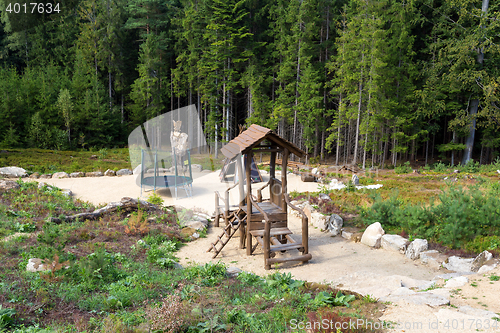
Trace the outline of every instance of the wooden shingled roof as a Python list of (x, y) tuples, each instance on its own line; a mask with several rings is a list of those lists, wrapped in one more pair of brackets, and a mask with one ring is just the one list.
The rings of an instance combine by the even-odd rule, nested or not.
[(246, 154), (252, 149), (258, 146), (263, 140), (267, 140), (276, 145), (282, 148), (287, 148), (292, 153), (299, 157), (303, 157), (306, 153), (292, 143), (282, 138), (269, 129), (255, 124), (252, 124), (248, 129), (244, 131), (221, 149), (221, 151), (227, 158), (232, 159), (238, 155), (239, 153)]

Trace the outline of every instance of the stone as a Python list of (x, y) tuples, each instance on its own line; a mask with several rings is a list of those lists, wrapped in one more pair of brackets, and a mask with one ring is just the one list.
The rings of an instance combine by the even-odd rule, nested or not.
[(381, 247), (384, 249), (399, 252), (403, 254), (405, 253), (408, 240), (402, 236), (389, 234), (386, 234), (382, 236), (381, 243)]
[(473, 258), (469, 259), (466, 259), (455, 256), (451, 256), (443, 263), (443, 267), (444, 267), (452, 271), (459, 272), (471, 272), (472, 270), (472, 264)]
[(452, 172), (456, 174), (460, 173), (460, 170), (456, 169)]
[(132, 175), (133, 174), (132, 170), (128, 169), (121, 169), (117, 171), (116, 174), (118, 176)]
[(196, 229), (188, 227), (183, 227), (180, 232), (180, 236), (185, 239), (187, 238), (191, 238), (196, 232)]
[(180, 263), (176, 262), (173, 264), (173, 268), (176, 269), (184, 269), (184, 268)]
[(52, 179), (58, 179), (65, 178), (69, 178), (69, 175), (65, 172), (57, 172), (52, 175)]
[(451, 302), (445, 297), (429, 292), (416, 292), (413, 294), (404, 294), (400, 295), (396, 294), (381, 298), (379, 301), (385, 302), (389, 301), (390, 302), (404, 302), (413, 304), (418, 305), (427, 305), (433, 307), (447, 305)]
[(141, 173), (142, 165), (143, 164), (140, 164), (136, 166), (133, 170), (133, 174), (135, 175), (139, 175)]
[(20, 186), (17, 182), (12, 180), (8, 180), (0, 179), (0, 190), (9, 190), (16, 189), (20, 188)]
[(406, 257), (407, 257), (412, 260), (416, 260), (420, 257), (420, 253), (427, 250), (428, 248), (428, 243), (426, 239), (416, 239), (410, 243), (407, 248), (405, 252)]
[(202, 172), (203, 170), (203, 169), (202, 165), (198, 164), (192, 164), (191, 166), (192, 172)]
[(42, 263), (42, 259), (36, 258), (30, 258), (26, 267), (26, 268), (28, 272), (35, 272), (46, 271), (48, 268)]
[(315, 212), (311, 213), (311, 218), (310, 222), (313, 226), (318, 228), (323, 231), (328, 229), (327, 228), (328, 220), (328, 216), (322, 214), (318, 212)]
[(469, 279), (467, 277), (463, 276), (459, 276), (448, 280), (443, 287), (452, 289), (456, 288), (459, 288), (463, 286), (468, 283)]
[(211, 173), (212, 171), (208, 169), (206, 169), (201, 172), (203, 173)]
[(496, 268), (497, 265), (495, 264), (491, 265), (484, 265), (479, 269), (477, 273), (479, 274), (483, 274), (492, 270)]
[(0, 176), (3, 176), (7, 178), (12, 178), (27, 177), (27, 174), (25, 169), (18, 167), (12, 166), (10, 167), (4, 167), (0, 168)]
[(93, 172), (87, 172), (86, 175), (88, 177), (102, 177), (103, 175), (104, 174), (100, 171), (97, 171)]
[(352, 177), (352, 182), (355, 186), (360, 185), (359, 182), (359, 178), (355, 173)]
[(381, 245), (381, 239), (385, 232), (382, 228), (381, 224), (379, 222), (375, 222), (366, 228), (361, 238), (361, 243), (375, 248), (379, 248)]
[(36, 179), (40, 178), (40, 174), (41, 173), (35, 172), (28, 177), (31, 179)]
[(201, 222), (197, 221), (187, 221), (183, 226), (194, 229), (198, 231), (204, 230), (206, 227), (206, 225)]
[(108, 169), (104, 172), (104, 176), (116, 176), (116, 172), (114, 170)]
[(205, 213), (200, 212), (196, 212), (192, 215), (195, 217), (200, 221), (203, 222), (204, 219), (208, 225), (208, 221), (211, 217), (211, 216)]
[(340, 234), (342, 230), (343, 224), (343, 218), (336, 214), (332, 214), (328, 220), (327, 223), (327, 230), (334, 236), (336, 236)]
[(38, 178), (41, 179), (50, 179), (52, 178), (52, 174), (43, 174)]
[(497, 170), (497, 173), (500, 174), (500, 170)]
[(69, 189), (61, 189), (61, 193), (66, 196), (69, 197), (71, 197), (73, 194), (71, 190)]
[(351, 240), (353, 236), (354, 233), (352, 232), (342, 230), (341, 235), (344, 239)]
[(497, 318), (500, 316), (496, 313), (491, 311), (480, 309), (475, 308), (465, 305), (467, 306), (460, 306), (458, 309), (459, 312), (476, 317), (477, 318), (483, 318), (488, 319)]
[(482, 252), (472, 261), (471, 266), (471, 271), (473, 272), (477, 272), (485, 263), (493, 258), (493, 255), (489, 252), (485, 250), (485, 251)]
[(53, 190), (55, 187), (44, 182), (40, 182), (38, 185), (38, 189), (40, 190), (44, 188), (45, 187), (49, 190)]
[(75, 178), (84, 177), (85, 175), (85, 173), (81, 172), (74, 172), (69, 174), (70, 178)]
[(226, 275), (229, 277), (237, 277), (242, 271), (242, 270), (236, 267), (228, 267), (226, 271)]
[(313, 168), (311, 171), (312, 174), (315, 175), (319, 174), (319, 172), (318, 168)]
[(319, 200), (323, 202), (326, 202), (331, 201), (331, 198), (329, 197), (330, 196), (324, 193), (320, 193), (319, 196)]

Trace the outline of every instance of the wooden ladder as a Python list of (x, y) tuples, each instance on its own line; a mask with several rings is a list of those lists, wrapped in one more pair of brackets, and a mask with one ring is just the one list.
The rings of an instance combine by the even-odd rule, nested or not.
[[(228, 224), (223, 228), (223, 232), (216, 238), (218, 238), (216, 242), (211, 244), (210, 248), (206, 252), (214, 251), (215, 252), (212, 259), (216, 258), (217, 256), (235, 233), (239, 229), (241, 225), (245, 223), (247, 217), (246, 213), (243, 210), (239, 209), (231, 213)], [(242, 213), (245, 213), (244, 217), (239, 217)], [(220, 248), (217, 248), (217, 244), (221, 244)]]

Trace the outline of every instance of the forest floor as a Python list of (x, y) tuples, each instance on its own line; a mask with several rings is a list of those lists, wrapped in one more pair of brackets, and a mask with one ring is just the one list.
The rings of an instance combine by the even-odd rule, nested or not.
[[(375, 250), (361, 244), (345, 240), (339, 236), (335, 237), (310, 227), (309, 246), (313, 258), (308, 264), (283, 264), (271, 271), (289, 272), (297, 279), (321, 283), (333, 283), (358, 279), (355, 291), (365, 290), (365, 294), (384, 296), (383, 288), (390, 288), (387, 282), (394, 278), (403, 280), (409, 278), (416, 283), (420, 281), (436, 281), (431, 291), (445, 296), (450, 299), (450, 305), (433, 308), (427, 305), (416, 305), (403, 300), (388, 303), (380, 318), (386, 322), (399, 323), (415, 326), (391, 330), (391, 332), (467, 332), (493, 325), (498, 321), (483, 322), (484, 318), (461, 314), (455, 309), (465, 305), (478, 309), (500, 312), (500, 302), (497, 296), (500, 291), (500, 283), (491, 278), (500, 275), (499, 268), (485, 274), (468, 276), (469, 281), (465, 286), (449, 290), (442, 287), (446, 281), (435, 277), (450, 272), (444, 269), (434, 269), (415, 261), (410, 260), (403, 255), (380, 249)], [(228, 266), (232, 266), (264, 276), (271, 272), (264, 270), (262, 253), (258, 249), (254, 255), (248, 257), (243, 250), (238, 248), (240, 240), (236, 239), (231, 240), (216, 259), (212, 259), (212, 253), (206, 252), (222, 229), (210, 226), (206, 238), (201, 238), (180, 249), (177, 255), (183, 265), (190, 263), (203, 263), (222, 261)], [(133, 180), (133, 175), (123, 177), (109, 177), (50, 180), (46, 181), (61, 188), (71, 189), (77, 198), (95, 203), (118, 201), (122, 196), (139, 197), (140, 190)], [(202, 176), (194, 185), (194, 194), (192, 198), (173, 200), (165, 189), (157, 191), (167, 205), (175, 204), (204, 210), (211, 215), (214, 209), (214, 189), (222, 191), (231, 184), (220, 183), (217, 172)], [(400, 185), (404, 179), (412, 183), (418, 191), (413, 191), (414, 196), (428, 197), (430, 192), (438, 192), (443, 183), (442, 179), (416, 175), (394, 175), (391, 171), (373, 177), (376, 182), (384, 185), (383, 194), (396, 183)], [(311, 192), (318, 191), (318, 183), (303, 183), (296, 175), (289, 175), (289, 192)], [(290, 227), (296, 234), (300, 234), (300, 220), (290, 216)], [(432, 325), (438, 319), (443, 321), (435, 331)], [(445, 319), (442, 310), (451, 311)], [(463, 324), (465, 319), (466, 325), (457, 330), (457, 324)], [(496, 327), (485, 331), (499, 331)], [(418, 323), (424, 325), (422, 330)]]

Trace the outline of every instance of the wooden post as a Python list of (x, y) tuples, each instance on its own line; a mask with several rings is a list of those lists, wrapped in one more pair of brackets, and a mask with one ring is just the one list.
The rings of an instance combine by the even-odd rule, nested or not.
[(271, 154), (270, 165), (270, 176), (271, 178), (275, 178), (275, 171), (276, 157), (277, 153), (276, 152), (272, 152)]
[(247, 249), (246, 250), (247, 255), (252, 255), (252, 237), (250, 233), (251, 221), (252, 211), (251, 194), (252, 196), (251, 189), (251, 162), (253, 153), (251, 151), (246, 154), (246, 162), (245, 166), (246, 180), (247, 190), (246, 197), (247, 211), (246, 244)]
[(239, 154), (236, 159), (236, 164), (238, 176), (238, 180), (237, 180), (239, 183), (238, 188), (239, 186), (239, 200), (238, 204), (240, 204), (245, 200), (244, 183), (244, 176), (242, 164), (242, 160), (243, 156)]
[(281, 202), (281, 207), (283, 212), (286, 213), (287, 211), (287, 205), (285, 200), (285, 196), (287, 191), (287, 162), (289, 155), (289, 150), (285, 147), (284, 150), (282, 162), (282, 170), (281, 175), (282, 173), (282, 177)]
[(217, 193), (215, 195), (215, 219), (214, 223), (215, 227), (219, 227), (219, 214), (220, 214), (218, 206), (219, 205), (219, 201)]

